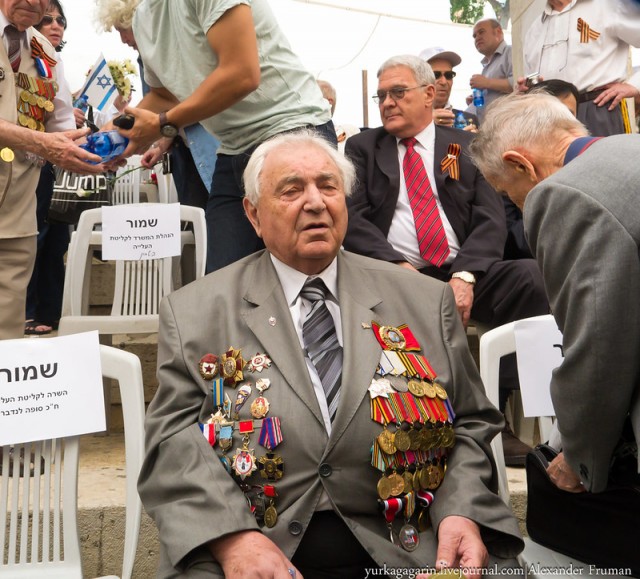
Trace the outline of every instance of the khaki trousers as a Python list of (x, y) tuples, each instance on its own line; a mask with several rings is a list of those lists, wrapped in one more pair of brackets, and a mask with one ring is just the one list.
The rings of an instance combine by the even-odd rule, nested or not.
[(27, 237), (0, 239), (0, 339), (15, 339), (24, 337), (25, 310), (26, 306), (26, 289), (32, 274), (36, 255), (36, 235)]

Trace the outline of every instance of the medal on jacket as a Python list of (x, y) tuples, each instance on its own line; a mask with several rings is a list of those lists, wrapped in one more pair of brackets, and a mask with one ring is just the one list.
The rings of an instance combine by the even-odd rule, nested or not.
[(403, 549), (410, 552), (414, 551), (419, 546), (419, 536), (418, 531), (414, 526), (410, 524), (410, 520), (415, 511), (416, 503), (415, 493), (412, 491), (405, 495), (403, 508), (404, 520), (404, 524), (401, 528), (398, 534), (399, 542)]
[(251, 476), (253, 472), (257, 470), (256, 459), (253, 449), (248, 448), (250, 439), (249, 434), (254, 431), (252, 421), (241, 421), (239, 424), (239, 430), (243, 437), (243, 443), (242, 448), (236, 449), (236, 453), (232, 459), (232, 469), (235, 474), (244, 481), (247, 476)]
[(249, 383), (245, 383), (238, 389), (235, 403), (234, 408), (234, 419), (239, 421), (239, 413), (242, 408), (251, 394), (252, 388)]
[(261, 373), (265, 369), (271, 367), (271, 361), (266, 354), (255, 353), (257, 354), (248, 362), (248, 370), (251, 372), (256, 372)]
[(434, 499), (434, 494), (429, 491), (424, 490), (420, 490), (416, 492), (417, 501), (421, 509), (418, 519), (418, 528), (420, 532), (426, 530), (430, 525), (428, 510)]
[(222, 355), (220, 366), (220, 372), (224, 380), (224, 384), (227, 386), (236, 387), (237, 383), (243, 381), (243, 370), (245, 363), (241, 353), (241, 349), (235, 349), (230, 347), (225, 354)]
[(387, 500), (378, 500), (379, 507), (383, 514), (386, 521), (390, 536), (390, 542), (397, 545), (393, 529), (393, 523), (396, 517), (403, 509), (403, 500), (399, 498), (391, 498)]
[(279, 417), (270, 417), (263, 420), (259, 436), (259, 444), (267, 449), (267, 454), (258, 458), (258, 467), (261, 477), (271, 481), (276, 481), (282, 478), (284, 474), (284, 463), (282, 457), (275, 454), (274, 450), (283, 440)]
[(261, 394), (251, 403), (251, 415), (256, 419), (262, 419), (268, 414), (270, 405), (268, 400), (262, 395), (270, 386), (270, 379), (261, 379), (256, 380), (256, 388)]
[(219, 366), (219, 357), (211, 353), (207, 353), (200, 359), (199, 364), (199, 372), (203, 379), (207, 380), (211, 380), (218, 374)]
[(448, 145), (448, 151), (446, 156), (441, 160), (441, 170), (443, 174), (448, 172), (451, 179), (459, 180), (460, 176), (459, 164), (458, 160), (461, 152), (461, 146), (455, 142)]
[(269, 528), (273, 528), (277, 522), (278, 515), (275, 506), (274, 498), (278, 497), (274, 485), (264, 485), (263, 490), (265, 498), (269, 498), (270, 502), (269, 506), (265, 509), (264, 514), (264, 521), (265, 525)]

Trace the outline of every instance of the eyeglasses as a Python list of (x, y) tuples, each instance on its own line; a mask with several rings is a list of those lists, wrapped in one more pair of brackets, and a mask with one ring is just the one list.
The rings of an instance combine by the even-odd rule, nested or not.
[(66, 29), (67, 23), (66, 19), (62, 16), (58, 16), (54, 18), (55, 17), (48, 15), (44, 15), (39, 26), (50, 25), (53, 23), (54, 19), (58, 25)]
[(440, 79), (444, 75), (445, 79), (450, 81), (454, 79), (456, 76), (456, 72), (454, 71), (444, 71), (446, 72), (438, 71), (433, 71), (436, 80)]
[(404, 97), (406, 92), (417, 89), (418, 88), (422, 88), (429, 85), (424, 84), (412, 87), (394, 87), (387, 91), (378, 91), (375, 95), (371, 96), (376, 103), (381, 104), (386, 100), (387, 96), (390, 96), (392, 100), (397, 101), (402, 100)]

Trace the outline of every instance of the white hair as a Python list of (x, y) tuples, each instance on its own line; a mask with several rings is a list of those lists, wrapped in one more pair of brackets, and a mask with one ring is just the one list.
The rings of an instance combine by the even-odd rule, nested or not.
[(409, 68), (413, 73), (415, 78), (419, 85), (426, 85), (435, 84), (435, 76), (431, 67), (427, 62), (418, 56), (407, 54), (394, 56), (386, 60), (380, 67), (377, 72), (378, 79), (387, 69), (403, 66)]
[(355, 182), (355, 170), (351, 162), (340, 153), (326, 140), (316, 132), (310, 129), (303, 129), (298, 131), (279, 134), (258, 146), (251, 156), (243, 175), (243, 180), (245, 191), (245, 195), (252, 205), (257, 206), (261, 193), (261, 174), (267, 156), (275, 150), (284, 147), (301, 148), (305, 146), (313, 146), (326, 154), (337, 167), (343, 186), (345, 196), (350, 196)]
[(488, 107), (481, 126), (470, 147), (471, 158), (489, 181), (500, 177), (506, 169), (506, 165), (502, 158), (504, 152), (510, 150), (544, 148), (553, 149), (559, 136), (569, 133), (580, 135), (587, 135), (588, 131), (572, 114), (560, 100), (550, 95), (541, 93), (522, 95), (513, 93), (496, 100)]

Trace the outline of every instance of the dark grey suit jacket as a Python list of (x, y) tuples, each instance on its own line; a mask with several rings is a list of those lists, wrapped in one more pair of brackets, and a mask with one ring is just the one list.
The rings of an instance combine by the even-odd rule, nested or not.
[[(449, 271), (468, 271), (485, 273), (494, 262), (502, 260), (506, 234), (506, 223), (504, 210), (500, 198), (471, 161), (466, 152), (473, 135), (463, 131), (447, 127), (436, 126), (434, 158), (436, 187), (446, 215), (462, 246)], [(396, 139), (381, 127), (365, 131), (348, 139), (344, 152), (356, 165), (358, 182), (352, 196), (348, 201), (349, 211), (349, 224), (344, 246), (347, 250), (387, 261), (405, 261), (404, 256), (394, 249), (386, 239), (394, 214), (399, 194), (400, 176)], [(449, 143), (461, 144), (462, 152), (459, 160), (460, 168), (460, 180), (455, 180), (440, 170), (440, 162), (446, 156)]]
[[(259, 252), (193, 283), (167, 297), (162, 303), (159, 342), (159, 389), (148, 410), (146, 425), (146, 457), (138, 486), (145, 508), (158, 525), (162, 547), (161, 577), (183, 576), (196, 577), (221, 574), (204, 544), (229, 533), (258, 528), (235, 478), (227, 473), (197, 427), (197, 421), (206, 421), (212, 412), (211, 384), (199, 376), (198, 362), (205, 353), (223, 353), (230, 347), (241, 348), (246, 357), (265, 352), (273, 361), (271, 368), (253, 376), (269, 378), (272, 385), (265, 394), (271, 403), (270, 416), (280, 416), (284, 441), (276, 450), (284, 458), (285, 474), (277, 483), (279, 520), (274, 528), (262, 530), (291, 558), (324, 490), (336, 511), (379, 565), (414, 568), (434, 565), (436, 544), (432, 529), (424, 532), (418, 549), (411, 554), (390, 543), (385, 521), (377, 508), (376, 484), (380, 475), (370, 464), (371, 444), (382, 428), (371, 420), (368, 389), (380, 359), (381, 349), (371, 329), (362, 327), (373, 320), (390, 325), (408, 324), (448, 392), (457, 415), (455, 425), (457, 441), (451, 453), (445, 478), (430, 509), (434, 530), (446, 515), (457, 514), (476, 520), (491, 554), (513, 558), (523, 546), (515, 519), (496, 493), (496, 473), (489, 442), (502, 428), (502, 416), (487, 400), (457, 312), (452, 292), (446, 284), (390, 264), (341, 251), (338, 257), (338, 294), (343, 332), (344, 356), (341, 399), (331, 435), (327, 436), (318, 404), (280, 283), (268, 252)], [(254, 434), (250, 446), (264, 455)], [(241, 418), (248, 418), (250, 400), (241, 411)], [(242, 443), (237, 433), (231, 456)]]
[(551, 385), (551, 394), (566, 457), (589, 491), (603, 491), (607, 485), (611, 458), (627, 417), (630, 413), (636, 441), (640, 438), (640, 165), (634, 161), (640, 157), (640, 137), (636, 135), (619, 135), (600, 140), (558, 172), (543, 181), (528, 194), (523, 210), (525, 231), (531, 249), (541, 268), (552, 312), (563, 335), (564, 361), (554, 372)]

